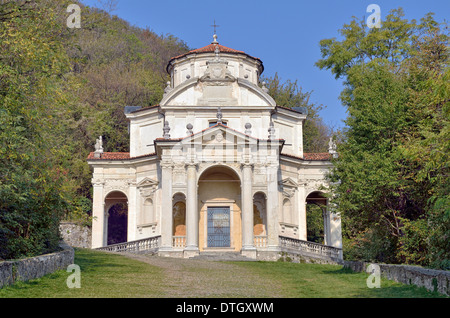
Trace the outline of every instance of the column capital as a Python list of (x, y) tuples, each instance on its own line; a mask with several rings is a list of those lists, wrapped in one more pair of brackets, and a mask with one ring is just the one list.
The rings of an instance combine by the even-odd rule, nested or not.
[(163, 169), (173, 169), (174, 165), (174, 163), (172, 162), (160, 162), (160, 167)]
[(198, 162), (185, 162), (185, 167), (188, 168), (198, 168), (199, 164)]
[(94, 179), (94, 177), (91, 181), (92, 185), (95, 186), (103, 186), (105, 184), (105, 180), (97, 178)]
[(241, 168), (251, 168), (255, 165), (253, 163), (249, 162), (241, 162)]

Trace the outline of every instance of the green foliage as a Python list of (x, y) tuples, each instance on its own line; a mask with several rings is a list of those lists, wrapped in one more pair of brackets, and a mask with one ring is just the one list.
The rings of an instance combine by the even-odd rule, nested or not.
[(311, 153), (326, 152), (328, 149), (328, 144), (331, 133), (331, 129), (323, 122), (319, 114), (323, 107), (322, 105), (317, 105), (309, 101), (312, 92), (303, 92), (297, 81), (293, 82), (288, 80), (282, 84), (277, 72), (273, 78), (265, 78), (261, 79), (261, 82), (266, 82), (266, 86), (268, 89), (268, 94), (274, 99), (278, 106), (290, 108), (295, 107), (304, 107), (307, 111), (308, 116), (303, 127), (303, 142), (304, 152), (313, 152)]
[(70, 29), (66, 27), (67, 6), (78, 1), (60, 0), (23, 1), (5, 1), (0, 3), (0, 220), (0, 258), (5, 259), (40, 254), (56, 249), (59, 242), (59, 222), (61, 218), (80, 221), (84, 224), (90, 224), (91, 198), (91, 172), (86, 160), (88, 153), (93, 150), (93, 141), (103, 134), (106, 148), (110, 151), (128, 151), (128, 138), (127, 125), (123, 111), (125, 105), (150, 106), (161, 99), (167, 77), (164, 67), (168, 58), (187, 51), (186, 44), (171, 36), (158, 36), (150, 31), (132, 27), (124, 21), (99, 10), (82, 6), (82, 29)]
[(403, 20), (403, 10), (392, 10), (379, 29), (366, 29), (363, 22), (354, 20), (340, 31), (344, 37), (342, 41), (331, 39), (321, 41), (322, 59), (317, 62), (317, 67), (330, 69), (334, 75), (345, 79), (345, 88), (341, 95), (341, 100), (348, 110), (347, 129), (339, 146), (339, 157), (330, 176), (336, 196), (334, 200), (342, 214), (345, 231), (347, 250), (347, 256), (370, 261), (386, 261), (400, 263), (410, 263), (441, 268), (446, 268), (449, 262), (448, 179), (450, 137), (449, 132), (449, 101), (448, 36), (443, 28), (428, 14), (420, 22)]
[(307, 240), (321, 244), (324, 244), (324, 224), (323, 213), (322, 209), (319, 205), (313, 204), (307, 204), (306, 208), (307, 236)]
[(0, 5), (0, 37), (2, 41), (0, 45), (0, 77), (2, 81), (0, 87), (0, 240), (0, 258), (5, 259), (38, 254), (54, 250), (59, 246), (59, 221), (66, 208), (64, 197), (60, 190), (63, 179), (63, 171), (55, 159), (50, 155), (59, 156), (60, 151), (45, 139), (45, 130), (50, 128), (53, 120), (53, 115), (48, 108), (49, 103), (57, 108), (62, 105), (64, 100), (59, 83), (59, 77), (68, 70), (68, 59), (61, 44), (56, 36), (60, 30), (54, 19), (54, 11), (44, 10), (37, 3), (31, 2), (18, 3), (14, 2), (7, 2)]

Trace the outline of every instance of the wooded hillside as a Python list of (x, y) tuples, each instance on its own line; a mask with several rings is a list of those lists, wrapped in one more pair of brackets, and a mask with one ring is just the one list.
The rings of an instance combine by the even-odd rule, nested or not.
[[(168, 79), (165, 69), (165, 64), (169, 58), (187, 51), (186, 43), (172, 36), (158, 35), (150, 30), (134, 27), (125, 21), (97, 9), (88, 8), (75, 1), (42, 0), (38, 1), (5, 1), (0, 4), (0, 210), (0, 258), (11, 258), (42, 253), (54, 249), (58, 242), (58, 224), (60, 218), (76, 218), (90, 222), (88, 217), (91, 207), (91, 172), (85, 160), (99, 134), (103, 136), (105, 148), (109, 151), (128, 151), (128, 138), (127, 125), (123, 110), (126, 105), (150, 106), (162, 99), (163, 88)], [(65, 23), (69, 14), (65, 11), (70, 3), (78, 3), (82, 9), (82, 29), (69, 29)]]

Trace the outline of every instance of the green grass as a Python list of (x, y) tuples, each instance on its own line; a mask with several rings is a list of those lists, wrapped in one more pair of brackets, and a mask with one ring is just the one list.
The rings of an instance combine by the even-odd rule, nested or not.
[(309, 264), (270, 262), (254, 262), (250, 263), (241, 263), (241, 266), (250, 267), (256, 272), (270, 280), (277, 279), (281, 280), (282, 292), (286, 298), (397, 298), (416, 298), (445, 297), (437, 293), (427, 291), (425, 288), (397, 283), (386, 279), (381, 278), (380, 288), (368, 288), (366, 282), (369, 275), (365, 273), (356, 273), (341, 266), (331, 265)]
[(80, 265), (81, 275), (81, 288), (68, 288), (66, 281), (73, 272), (59, 271), (41, 278), (25, 282), (19, 282), (13, 285), (0, 289), (0, 297), (41, 298), (89, 298), (100, 297), (104, 298), (129, 297), (162, 297), (161, 292), (158, 287), (162, 285), (161, 281), (162, 277), (159, 268), (150, 266), (144, 263), (123, 257), (123, 256), (101, 252), (96, 252), (84, 249), (76, 249), (75, 258), (75, 264)]
[[(75, 262), (81, 269), (81, 288), (67, 288), (66, 280), (73, 272), (60, 271), (29, 282), (22, 282), (0, 289), (0, 298), (93, 298), (97, 297), (106, 298), (123, 298), (132, 297), (161, 298), (172, 297), (168, 292), (172, 283), (171, 277), (166, 277), (162, 268), (118, 255), (83, 249), (76, 249)], [(259, 280), (258, 284), (243, 287), (247, 288), (267, 288), (261, 291), (261, 295), (271, 295), (269, 288), (277, 288), (277, 295), (288, 298), (383, 298), (444, 297), (436, 293), (427, 292), (425, 288), (405, 285), (382, 279), (381, 288), (377, 289), (369, 289), (366, 285), (367, 273), (356, 273), (335, 265), (303, 264), (280, 262), (232, 262), (233, 275), (238, 275), (242, 272), (250, 273)], [(186, 291), (187, 297), (196, 297), (189, 293), (189, 286), (182, 286)], [(222, 274), (218, 272), (209, 274), (218, 275)]]

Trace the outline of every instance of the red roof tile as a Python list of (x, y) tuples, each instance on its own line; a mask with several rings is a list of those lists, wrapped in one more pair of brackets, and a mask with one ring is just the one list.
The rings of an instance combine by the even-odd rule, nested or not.
[(186, 53), (173, 57), (169, 60), (168, 66), (168, 68), (171, 63), (172, 60), (180, 58), (186, 56), (190, 54), (209, 53), (214, 53), (216, 48), (216, 46), (218, 46), (221, 53), (225, 53), (242, 54), (246, 55), (261, 62), (262, 71), (264, 68), (262, 62), (259, 58), (255, 57), (252, 56), (242, 51), (233, 49), (216, 43), (212, 43), (204, 47), (192, 50)]
[(90, 160), (97, 160), (101, 159), (106, 160), (119, 160), (130, 159), (130, 153), (128, 152), (106, 152), (102, 153), (101, 158), (95, 158), (94, 156), (94, 152), (91, 152), (88, 157), (87, 159)]
[(173, 59), (179, 58), (189, 54), (200, 53), (214, 53), (217, 45), (219, 48), (220, 52), (225, 53), (229, 53), (246, 54), (245, 52), (226, 47), (222, 45), (218, 44), (214, 44), (212, 43), (204, 47), (192, 50), (188, 52), (172, 58)]
[(301, 157), (289, 154), (283, 153), (281, 155), (301, 160), (312, 161), (331, 161), (332, 156), (328, 153), (305, 153), (304, 152), (303, 157)]
[(156, 155), (156, 153), (153, 153), (139, 156), (135, 157), (130, 157), (130, 153), (128, 152), (106, 152), (102, 153), (101, 158), (95, 158), (94, 156), (94, 152), (91, 152), (88, 156), (87, 160), (127, 160), (140, 158), (144, 157), (148, 157)]
[(330, 153), (303, 153), (304, 160), (308, 160), (313, 161), (317, 160), (322, 161), (327, 161), (331, 160), (332, 157)]

